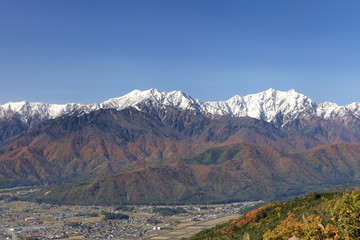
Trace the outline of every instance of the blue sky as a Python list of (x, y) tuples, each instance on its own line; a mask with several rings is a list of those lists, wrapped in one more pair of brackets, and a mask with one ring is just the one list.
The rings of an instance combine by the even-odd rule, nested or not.
[(112, 97), (117, 97), (136, 89), (157, 88), (162, 91), (181, 90), (196, 98), (204, 100), (225, 100), (235, 95), (245, 95), (273, 88), (280, 90), (294, 89), (308, 96), (317, 102), (332, 101), (342, 105), (360, 101), (359, 95), (360, 83), (360, 1), (354, 0), (341, 1), (323, 0), (242, 0), (235, 1), (227, 0), (163, 0), (96, 1), (88, 0), (22, 0), (0, 0), (0, 104), (23, 100), (56, 103), (76, 102), (87, 103), (100, 102)]

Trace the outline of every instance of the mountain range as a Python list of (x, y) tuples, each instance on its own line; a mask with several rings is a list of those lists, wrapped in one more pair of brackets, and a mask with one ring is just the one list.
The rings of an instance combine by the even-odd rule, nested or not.
[[(145, 91), (136, 90), (122, 97), (110, 99), (98, 104), (69, 104), (59, 105), (27, 102), (9, 103), (0, 106), (0, 186), (5, 187), (18, 185), (81, 181), (82, 190), (67, 184), (66, 190), (77, 189), (77, 194), (94, 202), (101, 202), (101, 193), (125, 203), (178, 202), (224, 201), (238, 199), (254, 199), (260, 197), (261, 188), (265, 186), (271, 187), (264, 196), (272, 199), (305, 191), (321, 185), (330, 185), (360, 181), (359, 173), (360, 114), (359, 103), (342, 106), (331, 103), (317, 104), (307, 97), (292, 90), (285, 92), (272, 89), (243, 97), (235, 96), (226, 101), (218, 102), (203, 102), (179, 91), (165, 92), (152, 89)], [(94, 198), (90, 198), (87, 192), (93, 181), (117, 182), (100, 188), (100, 192), (93, 191)], [(237, 152), (247, 151), (245, 155), (235, 155), (236, 159), (222, 156), (222, 148)], [(239, 183), (239, 187), (228, 188), (230, 179)], [(164, 191), (160, 194), (149, 186), (161, 186)], [(213, 171), (218, 172), (219, 179), (211, 178)], [(210, 152), (211, 158), (198, 158)], [(170, 191), (171, 186), (179, 186)], [(127, 198), (114, 198), (121, 195)]]
[(11, 119), (15, 117), (25, 124), (29, 126), (42, 121), (72, 114), (79, 115), (89, 113), (101, 109), (112, 109), (121, 110), (132, 107), (138, 110), (144, 110), (144, 108), (150, 108), (154, 110), (159, 110), (165, 107), (173, 107), (179, 110), (189, 110), (214, 117), (222, 116), (249, 117), (274, 123), (276, 126), (281, 127), (299, 117), (319, 117), (326, 119), (339, 120), (339, 118), (360, 118), (360, 103), (354, 103), (344, 106), (338, 106), (337, 104), (328, 102), (317, 104), (307, 97), (293, 90), (285, 92), (272, 89), (255, 94), (248, 95), (243, 97), (237, 95), (225, 101), (213, 102), (203, 102), (188, 95), (180, 91), (165, 92), (161, 92), (156, 89), (150, 89), (145, 91), (135, 90), (119, 98), (113, 98), (98, 104), (84, 104), (72, 103), (59, 105), (55, 104), (23, 102), (8, 103), (0, 106), (0, 119)]

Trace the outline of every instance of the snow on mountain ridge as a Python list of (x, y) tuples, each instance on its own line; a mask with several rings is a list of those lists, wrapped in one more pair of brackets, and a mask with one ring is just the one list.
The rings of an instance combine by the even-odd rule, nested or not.
[(354, 103), (344, 106), (340, 106), (335, 103), (328, 102), (324, 102), (324, 103), (319, 104), (317, 108), (317, 115), (326, 119), (333, 118), (339, 118), (343, 117), (347, 115), (354, 115), (355, 117), (360, 119), (360, 103)]
[(27, 122), (30, 118), (35, 116), (39, 118), (40, 121), (44, 120), (51, 119), (70, 113), (82, 105), (77, 103), (59, 104), (52, 104), (37, 102), (32, 102), (22, 101), (20, 102), (13, 102), (7, 103), (3, 105), (0, 105), (0, 118), (7, 118), (11, 117), (16, 114), (20, 116), (20, 118), (23, 122)]
[(113, 98), (106, 101), (100, 104), (101, 108), (113, 108), (119, 110), (124, 109), (128, 107), (134, 107), (138, 108), (142, 104), (151, 103), (159, 106), (163, 105), (167, 106), (171, 106), (183, 110), (200, 110), (200, 101), (192, 98), (188, 95), (180, 91), (161, 92), (156, 89), (150, 89), (145, 91), (135, 90), (121, 97), (117, 98)]
[(309, 98), (292, 90), (285, 92), (279, 91), (272, 89), (267, 90), (256, 94), (252, 94), (242, 97), (237, 95), (223, 102), (205, 102), (205, 109), (210, 113), (216, 115), (222, 115), (227, 114), (239, 117), (248, 116), (253, 118), (260, 119), (270, 122), (274, 121), (277, 115), (280, 113), (292, 119), (296, 117), (301, 113), (306, 112), (312, 114), (315, 112), (316, 104)]
[(351, 114), (359, 119), (360, 115), (360, 103), (355, 103), (344, 106), (326, 102), (318, 105), (309, 98), (293, 90), (285, 91), (287, 92), (270, 89), (259, 93), (247, 95), (242, 97), (237, 95), (225, 101), (217, 101), (203, 102), (188, 95), (180, 91), (162, 92), (156, 89), (150, 89), (145, 91), (135, 90), (123, 96), (117, 98), (113, 98), (98, 104), (80, 104), (76, 103), (64, 104), (30, 103), (25, 101), (0, 105), (0, 118), (10, 118), (15, 114), (19, 115), (22, 121), (26, 122), (34, 116), (40, 120), (44, 120), (56, 118), (76, 111), (86, 113), (100, 109), (112, 109), (121, 110), (129, 107), (133, 107), (140, 110), (145, 106), (151, 106), (156, 108), (160, 108), (164, 106), (170, 106), (182, 110), (191, 110), (216, 116), (223, 115), (229, 115), (237, 117), (242, 117), (246, 116), (271, 122), (276, 122), (281, 115), (281, 121), (280, 125), (295, 119), (301, 115), (318, 116), (326, 119), (331, 118), (341, 117), (347, 114)]

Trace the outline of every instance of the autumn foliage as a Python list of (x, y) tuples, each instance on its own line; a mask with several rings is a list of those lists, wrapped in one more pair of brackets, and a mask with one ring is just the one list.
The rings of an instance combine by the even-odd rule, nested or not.
[(360, 189), (355, 191), (344, 193), (315, 193), (286, 202), (278, 202), (262, 206), (245, 214), (241, 218), (232, 220), (224, 224), (214, 227), (216, 228), (205, 230), (188, 239), (194, 240), (205, 239), (214, 239), (219, 240), (223, 239), (246, 240), (250, 239), (279, 240), (290, 239), (313, 240), (345, 240), (360, 239)]

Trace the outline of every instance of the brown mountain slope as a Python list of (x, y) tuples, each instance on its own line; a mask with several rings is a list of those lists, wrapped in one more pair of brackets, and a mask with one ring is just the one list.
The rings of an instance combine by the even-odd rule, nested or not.
[(207, 150), (193, 158), (186, 159), (182, 162), (158, 167), (147, 168), (124, 172), (104, 177), (74, 183), (64, 184), (49, 187), (31, 196), (30, 198), (63, 203), (102, 204), (137, 204), (164, 203), (168, 204), (177, 203), (202, 203), (243, 200), (254, 200), (258, 199), (271, 200), (282, 198), (312, 190), (319, 190), (324, 187), (356, 182), (360, 182), (359, 174), (360, 168), (360, 145), (344, 144), (324, 146), (295, 154), (289, 154), (278, 151), (270, 147), (258, 146), (250, 144), (236, 144)]
[[(182, 158), (188, 158), (209, 148), (243, 142), (270, 146), (288, 152), (297, 152), (319, 145), (342, 141), (349, 142), (359, 142), (359, 131), (355, 122), (347, 123), (349, 125), (339, 126), (332, 122), (321, 119), (300, 119), (288, 124), (282, 129), (277, 128), (273, 124), (250, 118), (241, 118), (226, 116), (214, 118), (192, 111), (182, 111), (169, 107), (156, 111), (150, 107), (142, 111), (131, 108), (120, 111), (110, 109), (80, 114), (79, 117), (69, 116), (47, 121), (37, 125), (22, 133), (3, 142), (0, 151), (0, 186), (8, 186), (26, 183), (50, 182), (93, 177), (99, 176), (141, 167), (175, 163)], [(10, 129), (4, 128), (3, 132), (14, 134)]]
[(182, 112), (169, 108), (166, 114), (158, 113), (153, 115), (130, 108), (122, 111), (108, 110), (102, 110), (77, 117), (66, 117), (48, 121), (20, 135), (9, 140), (0, 150), (0, 182), (15, 182), (24, 180), (37, 181), (49, 181), (79, 177), (87, 177), (103, 175), (141, 166), (156, 165), (169, 159), (175, 161), (181, 158), (192, 156), (196, 153), (211, 147), (228, 142), (246, 140), (256, 143), (266, 143), (278, 146), (289, 145), (282, 140), (282, 135), (270, 124), (250, 118), (228, 118), (210, 119), (205, 116), (191, 112)]

